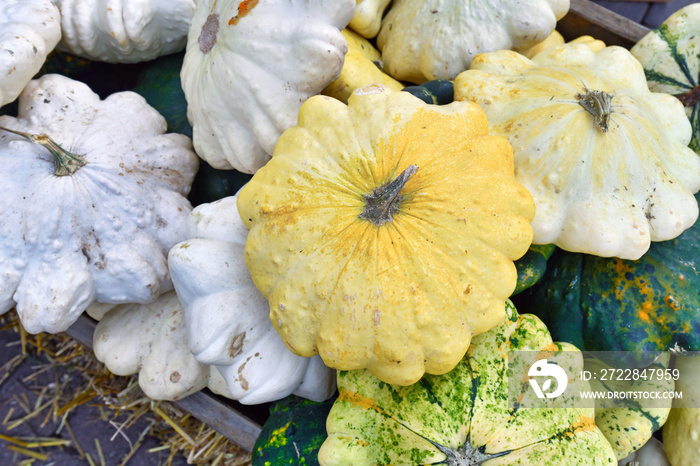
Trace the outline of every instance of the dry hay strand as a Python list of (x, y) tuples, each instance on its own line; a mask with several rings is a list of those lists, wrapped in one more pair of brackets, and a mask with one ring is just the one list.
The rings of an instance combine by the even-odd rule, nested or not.
[[(46, 461), (50, 458), (43, 448), (72, 446), (91, 465), (105, 465), (100, 439), (95, 438), (96, 458), (91, 457), (80, 444), (68, 422), (68, 417), (72, 410), (87, 402), (99, 409), (100, 417), (114, 426), (115, 432), (112, 439), (121, 434), (131, 447), (118, 464), (124, 466), (139, 449), (147, 436), (156, 438), (161, 446), (147, 450), (151, 453), (169, 451), (166, 465), (170, 465), (177, 454), (183, 456), (189, 464), (217, 466), (247, 466), (251, 464), (250, 454), (212, 428), (168, 402), (150, 400), (141, 390), (135, 377), (114, 375), (96, 358), (91, 350), (65, 334), (28, 334), (22, 327), (15, 310), (0, 316), (0, 331), (18, 332), (22, 352), (0, 366), (0, 389), (13, 370), (29, 356), (40, 356), (41, 363), (34, 372), (21, 381), (26, 382), (47, 371), (72, 371), (80, 375), (81, 379), (76, 388), (74, 379), (70, 387), (68, 379), (40, 388), (35, 403), (30, 403), (25, 393), (12, 397), (25, 413), (19, 414), (11, 407), (2, 423), (5, 431), (10, 431), (26, 422), (43, 417), (42, 425), (51, 420), (62, 422), (58, 430), (65, 428), (71, 439), (38, 437), (16, 437), (0, 434), (0, 440), (7, 442), (6, 448), (29, 457), (22, 464), (31, 465), (35, 460)], [(131, 441), (122, 431), (145, 419), (147, 424), (135, 441)], [(42, 448), (40, 453), (35, 448)]]

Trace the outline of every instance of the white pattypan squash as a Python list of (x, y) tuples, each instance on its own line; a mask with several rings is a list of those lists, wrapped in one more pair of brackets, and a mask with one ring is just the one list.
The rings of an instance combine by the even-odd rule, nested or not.
[(97, 61), (116, 63), (133, 63), (151, 60), (161, 56), (184, 50), (191, 18), (195, 7), (195, 0), (52, 0), (60, 8), (62, 36), (58, 48), (78, 56)]
[(0, 314), (16, 306), (23, 326), (31, 333), (64, 331), (94, 301), (114, 303), (154, 301), (161, 292), (173, 288), (167, 266), (167, 251), (176, 243), (185, 239), (185, 221), (192, 207), (186, 198), (199, 162), (187, 136), (166, 133), (166, 120), (135, 92), (119, 92), (102, 100), (84, 84), (59, 75), (46, 75), (29, 83), (20, 96), (18, 117), (0, 116), (0, 127), (29, 134), (48, 134), (60, 147), (47, 148), (7, 131), (0, 131), (0, 200)]
[(468, 69), (473, 57), (480, 53), (505, 49), (530, 47), (542, 41), (553, 32), (556, 24), (569, 10), (569, 0), (395, 0), (383, 20), (377, 39), (377, 44), (382, 53), (385, 72), (397, 79), (417, 83), (437, 79), (454, 79), (457, 74)]
[[(211, 372), (216, 372), (212, 367), (198, 362), (191, 353), (188, 347), (182, 307), (174, 291), (169, 291), (161, 295), (155, 302), (148, 304), (129, 304), (113, 305), (105, 315), (101, 316), (93, 334), (93, 348), (96, 358), (104, 364), (114, 374), (124, 376), (138, 373), (138, 383), (145, 394), (150, 398), (156, 400), (178, 400), (208, 386)], [(89, 307), (87, 313), (93, 315)]]
[(48, 0), (4, 0), (0, 6), (0, 107), (16, 99), (24, 87), (39, 70), (44, 63), (49, 52), (53, 50), (61, 37), (60, 16), (57, 8)]
[(515, 52), (505, 51), (481, 54), (474, 59), (471, 69), (460, 74), (455, 81), (455, 99), (477, 102), (486, 112), (492, 134), (505, 136), (513, 147), (516, 177), (534, 196), (537, 213), (532, 224), (535, 244), (554, 244), (568, 251), (636, 260), (648, 250), (651, 241), (671, 240), (694, 224), (698, 216), (698, 205), (693, 194), (700, 189), (700, 158), (687, 146), (691, 136), (691, 125), (679, 100), (670, 95), (650, 92), (640, 63), (624, 48), (613, 46), (598, 50), (585, 42), (565, 44), (546, 49), (531, 60)]
[(340, 32), (353, 17), (355, 0), (200, 0), (197, 5), (189, 32), (187, 48), (181, 73), (182, 86), (188, 103), (188, 118), (193, 128), (194, 147), (199, 156), (218, 169), (234, 169), (252, 174), (268, 161), (282, 132), (295, 124), (299, 108), (306, 99), (318, 93), (339, 76), (347, 49), (346, 41)]
[(240, 218), (236, 205), (238, 196), (231, 196), (212, 203), (199, 205), (192, 212), (188, 221), (188, 239), (172, 248), (168, 260), (176, 290), (184, 308), (190, 349), (199, 362), (217, 366), (228, 385), (231, 397), (245, 404), (256, 404), (280, 399), (292, 393), (316, 401), (323, 401), (335, 392), (335, 372), (325, 366), (318, 355), (308, 358), (295, 355), (285, 345), (281, 337), (274, 329), (269, 317), (269, 304), (260, 293), (253, 282), (244, 260), (244, 248), (248, 232)]
[(378, 34), (381, 24), (381, 22), (384, 11), (392, 0), (356, 0), (356, 8), (355, 13), (348, 26), (355, 32), (361, 36), (367, 38), (373, 38)]

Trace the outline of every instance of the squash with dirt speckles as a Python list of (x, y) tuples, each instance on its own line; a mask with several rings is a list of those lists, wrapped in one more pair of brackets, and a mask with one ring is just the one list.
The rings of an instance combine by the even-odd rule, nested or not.
[(186, 219), (192, 207), (186, 198), (197, 169), (198, 159), (192, 148), (190, 139), (183, 135), (166, 132), (166, 120), (134, 92), (117, 92), (102, 100), (83, 83), (55, 74), (50, 74), (30, 82), (20, 96), (18, 117), (0, 116), (0, 126), (10, 131), (0, 130), (0, 168), (4, 182), (0, 184), (0, 314), (15, 306), (25, 329), (32, 333), (65, 331), (92, 302), (119, 303), (149, 303), (172, 287), (166, 257), (170, 247), (184, 239)]
[(49, 0), (4, 0), (0, 6), (0, 80), (0, 107), (15, 100), (19, 95), (25, 86), (40, 69), (50, 53), (61, 38), (60, 15), (58, 8)]
[(122, 376), (138, 374), (138, 383), (145, 395), (154, 400), (176, 400), (181, 399), (208, 386), (220, 394), (225, 396), (227, 392), (221, 393), (221, 386), (225, 387), (218, 372), (214, 367), (198, 362), (188, 348), (183, 309), (174, 290), (161, 295), (153, 304), (126, 304), (114, 305), (94, 304), (85, 311), (98, 321), (93, 336), (93, 350), (96, 358), (105, 365), (110, 372)]
[(504, 319), (504, 304), (516, 285), (517, 274), (513, 262), (527, 251), (531, 238), (530, 221), (534, 213), (531, 195), (514, 179), (511, 150), (504, 138), (487, 136), (488, 122), (475, 104), (458, 102), (442, 106), (428, 105), (406, 92), (394, 92), (382, 86), (368, 86), (355, 91), (347, 105), (326, 96), (314, 96), (301, 107), (298, 125), (283, 133), (272, 158), (239, 193), (239, 214), (249, 229), (245, 258), (256, 286), (269, 301), (271, 321), (290, 349), (303, 357), (319, 353), (328, 366), (340, 369), (367, 368), (383, 381), (404, 385), (416, 382), (425, 372), (439, 374), (451, 370), (466, 352), (472, 335), (485, 332)]

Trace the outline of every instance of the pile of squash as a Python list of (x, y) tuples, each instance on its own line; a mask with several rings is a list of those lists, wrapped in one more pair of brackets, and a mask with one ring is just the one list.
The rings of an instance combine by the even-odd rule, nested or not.
[[(94, 352), (116, 375), (137, 374), (143, 391), (153, 399), (177, 400), (204, 388), (248, 405), (275, 402), (252, 456), (252, 464), (391, 465), (629, 464), (678, 466), (700, 464), (698, 387), (700, 338), (700, 156), (699, 89), (700, 3), (683, 8), (629, 50), (585, 36), (566, 43), (554, 28), (570, 7), (568, 0), (470, 2), (459, 0), (199, 0), (87, 2), (78, 0), (6, 0), (0, 7), (0, 198), (0, 314), (15, 308), (27, 332), (64, 332), (83, 312), (99, 320), (94, 336)], [(683, 390), (684, 399), (653, 406), (523, 408), (509, 400), (508, 389), (520, 375), (510, 366), (519, 351), (566, 351), (568, 373), (581, 375), (584, 351), (626, 351), (661, 355), (638, 364), (663, 371), (677, 367), (679, 378), (643, 388), (652, 391)], [(596, 389), (596, 383), (575, 375), (568, 385), (578, 392)]]

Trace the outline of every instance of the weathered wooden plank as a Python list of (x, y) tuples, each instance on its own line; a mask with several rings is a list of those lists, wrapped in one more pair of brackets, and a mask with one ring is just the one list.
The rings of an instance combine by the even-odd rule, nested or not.
[(569, 12), (558, 24), (557, 29), (567, 41), (583, 35), (590, 35), (603, 41), (608, 45), (618, 45), (629, 48), (649, 32), (648, 28), (588, 0), (572, 0)]
[[(260, 425), (238, 411), (229, 400), (214, 395), (207, 391), (200, 391), (180, 400), (169, 402), (195, 417), (220, 433), (247, 451), (252, 451), (255, 441), (261, 430)], [(96, 321), (83, 314), (65, 333), (87, 347), (92, 348), (94, 330), (96, 325)]]
[(241, 413), (224, 401), (206, 391), (200, 391), (180, 400), (171, 402), (217, 431), (247, 451), (252, 452), (255, 442), (261, 431), (261, 426)]

